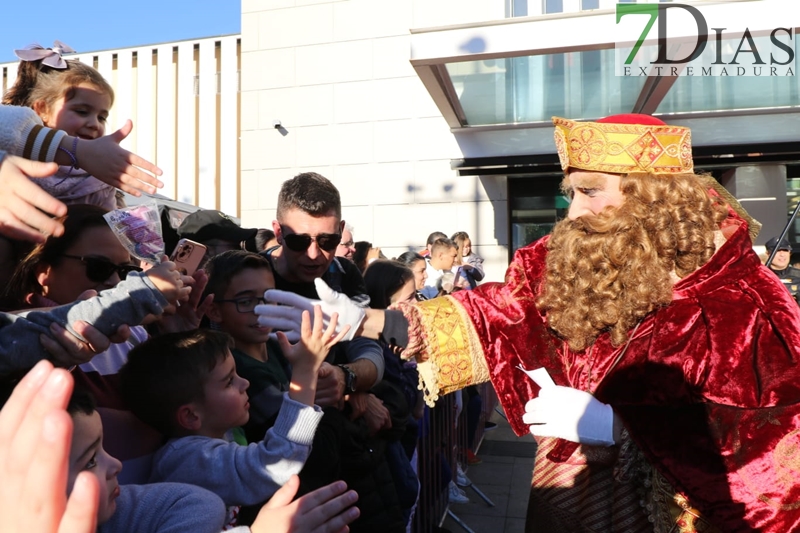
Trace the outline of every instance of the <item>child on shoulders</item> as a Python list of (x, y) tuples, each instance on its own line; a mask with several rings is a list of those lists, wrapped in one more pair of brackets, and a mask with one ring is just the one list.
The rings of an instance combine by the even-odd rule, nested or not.
[(60, 130), (73, 137), (73, 145), (68, 148), (60, 147), (60, 139), (54, 144), (71, 158), (71, 165), (61, 167), (55, 176), (35, 181), (48, 192), (66, 203), (87, 203), (110, 209), (116, 208), (115, 189), (80, 169), (77, 158), (79, 139), (94, 140), (104, 136), (107, 118), (114, 100), (114, 92), (111, 86), (96, 69), (77, 60), (66, 60), (61, 57), (62, 53), (70, 53), (72, 49), (62, 44), (47, 50), (37, 45), (27, 49), (14, 51), (20, 59), (16, 81), (3, 98), (3, 104), (31, 107), (47, 127)]

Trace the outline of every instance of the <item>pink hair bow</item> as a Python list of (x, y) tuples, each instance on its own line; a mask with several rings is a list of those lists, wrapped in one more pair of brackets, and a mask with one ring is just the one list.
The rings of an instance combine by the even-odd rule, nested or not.
[(53, 48), (43, 48), (37, 44), (32, 45), (21, 50), (14, 50), (15, 55), (23, 61), (35, 61), (42, 60), (42, 64), (58, 69), (64, 69), (68, 66), (66, 62), (62, 57), (62, 54), (73, 53), (77, 53), (71, 47), (55, 39)]

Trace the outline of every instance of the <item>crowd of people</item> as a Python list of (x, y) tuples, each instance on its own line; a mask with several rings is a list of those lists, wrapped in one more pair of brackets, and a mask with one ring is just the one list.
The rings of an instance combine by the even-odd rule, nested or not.
[[(138, 262), (108, 225), (106, 214), (121, 207), (117, 188), (137, 195), (159, 186), (160, 169), (118, 146), (133, 125), (105, 137), (105, 121), (114, 99), (113, 89), (94, 68), (60, 57), (64, 48), (20, 50), (19, 78), (0, 105), (0, 223), (4, 311), (0, 317), (0, 460), (2, 531), (26, 528), (47, 533), (104, 531), (407, 532), (419, 495), (415, 452), (428, 410), (444, 393), (462, 395), (469, 435), (474, 435), (481, 403), (473, 386), (491, 379), (515, 432), (532, 432), (539, 442), (527, 520), (528, 531), (791, 531), (800, 526), (800, 497), (794, 453), (798, 445), (800, 319), (793, 282), (784, 284), (760, 262), (751, 245), (759, 226), (713, 178), (694, 174), (689, 131), (644, 115), (624, 115), (593, 122), (553, 119), (570, 211), (548, 237), (517, 251), (503, 283), (490, 283), (467, 232), (429, 234), (425, 248), (390, 259), (368, 241), (354, 241), (355, 228), (345, 223), (338, 189), (324, 176), (307, 171), (283, 182), (271, 228), (245, 229), (219, 211), (201, 210), (187, 216), (174, 233), (206, 250), (200, 270), (185, 272), (165, 254), (153, 262)], [(789, 244), (774, 238), (778, 276), (787, 276)], [(450, 499), (464, 498), (453, 484)]]

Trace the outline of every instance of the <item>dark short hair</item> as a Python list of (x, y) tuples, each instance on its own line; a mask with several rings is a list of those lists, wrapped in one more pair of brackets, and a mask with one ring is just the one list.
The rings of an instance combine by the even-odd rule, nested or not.
[(208, 281), (202, 298), (214, 293), (220, 299), (228, 288), (231, 279), (245, 269), (264, 269), (272, 273), (272, 268), (268, 259), (261, 255), (243, 250), (230, 250), (217, 255), (211, 258), (204, 267), (208, 277)]
[(364, 274), (364, 280), (370, 300), (370, 307), (374, 309), (386, 309), (391, 303), (391, 297), (405, 285), (409, 280), (414, 279), (414, 275), (409, 267), (397, 261), (389, 260), (376, 260), (369, 265)]
[(77, 414), (92, 415), (96, 410), (96, 403), (91, 393), (83, 388), (75, 386), (66, 409), (70, 416), (74, 418)]
[(266, 250), (266, 246), (269, 241), (275, 239), (275, 233), (270, 229), (265, 229), (263, 228), (258, 230), (255, 236), (255, 241), (256, 247), (258, 252)]
[(406, 251), (396, 258), (397, 261), (406, 265), (410, 267), (416, 263), (420, 261), (425, 261), (424, 257), (418, 253), (413, 251)]
[(451, 240), (445, 237), (445, 238), (436, 239), (433, 243), (431, 250), (431, 255), (433, 255), (441, 250), (446, 249), (458, 248), (457, 244)]
[(341, 201), (339, 192), (332, 182), (320, 174), (312, 172), (302, 173), (283, 183), (279, 194), (276, 218), (280, 221), (289, 209), (298, 209), (310, 215), (317, 217), (326, 216), (333, 212), (337, 218), (341, 221)]
[(182, 332), (168, 333), (153, 337), (132, 349), (128, 355), (128, 361), (120, 371), (121, 390), (125, 403), (138, 418), (167, 436), (173, 436), (178, 428), (176, 416), (179, 407), (192, 402), (204, 400), (204, 387), (213, 369), (227, 357), (233, 341), (227, 333), (203, 329)]

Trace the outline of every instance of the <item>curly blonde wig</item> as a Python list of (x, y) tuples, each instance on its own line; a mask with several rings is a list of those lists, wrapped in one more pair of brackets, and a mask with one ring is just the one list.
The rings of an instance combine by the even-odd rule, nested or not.
[(536, 306), (547, 315), (549, 326), (567, 342), (572, 350), (581, 351), (591, 345), (600, 334), (608, 332), (613, 345), (620, 346), (627, 341), (629, 331), (650, 312), (671, 302), (674, 273), (680, 279), (695, 271), (709, 260), (715, 252), (714, 234), (728, 214), (723, 201), (708, 193), (708, 178), (691, 174), (665, 177), (647, 174), (631, 174), (622, 177), (620, 187), (625, 199), (621, 206), (607, 208), (596, 216), (583, 216), (575, 220), (563, 220), (556, 225), (547, 246), (546, 271)]

